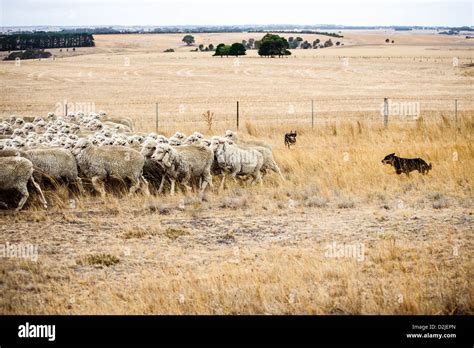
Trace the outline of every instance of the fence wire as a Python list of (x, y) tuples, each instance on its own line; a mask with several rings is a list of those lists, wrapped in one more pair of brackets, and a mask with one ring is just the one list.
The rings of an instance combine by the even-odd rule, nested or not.
[(97, 112), (104, 110), (111, 117), (128, 117), (132, 119), (137, 131), (172, 130), (181, 127), (194, 127), (198, 129), (205, 129), (210, 125), (216, 128), (237, 128), (237, 123), (242, 127), (247, 121), (257, 125), (315, 126), (322, 123), (346, 120), (361, 120), (382, 123), (387, 112), (389, 122), (406, 122), (415, 121), (421, 117), (428, 120), (443, 116), (454, 120), (463, 113), (474, 110), (474, 98), (434, 97), (427, 99), (413, 97), (398, 97), (388, 98), (386, 107), (382, 97), (365, 97), (351, 96), (343, 98), (336, 97), (316, 97), (311, 99), (291, 100), (254, 100), (218, 101), (214, 100), (171, 102), (156, 101), (156, 103), (120, 100), (113, 104), (98, 101), (93, 103), (41, 104), (3, 104), (0, 113), (1, 118), (12, 115), (27, 116), (43, 116), (52, 111), (62, 116), (67, 112)]

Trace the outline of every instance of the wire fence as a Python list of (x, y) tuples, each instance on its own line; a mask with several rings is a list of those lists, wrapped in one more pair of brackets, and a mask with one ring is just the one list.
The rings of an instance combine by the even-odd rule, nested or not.
[(442, 116), (447, 117), (456, 122), (463, 113), (474, 111), (474, 99), (465, 97), (433, 97), (429, 99), (398, 97), (389, 98), (377, 97), (361, 97), (353, 96), (344, 98), (336, 97), (323, 97), (303, 100), (237, 100), (173, 101), (141, 102), (119, 101), (113, 104), (97, 102), (60, 102), (53, 105), (49, 104), (3, 105), (0, 116), (6, 117), (13, 114), (24, 116), (43, 116), (52, 111), (59, 115), (81, 111), (86, 113), (104, 111), (111, 117), (128, 117), (133, 120), (136, 131), (170, 131), (183, 127), (193, 127), (200, 130), (208, 128), (210, 122), (213, 128), (226, 128), (237, 129), (244, 126), (249, 120), (252, 124), (273, 126), (284, 125), (290, 127), (316, 127), (322, 123), (352, 120), (361, 120), (386, 124), (397, 122), (413, 122), (421, 118), (433, 121)]

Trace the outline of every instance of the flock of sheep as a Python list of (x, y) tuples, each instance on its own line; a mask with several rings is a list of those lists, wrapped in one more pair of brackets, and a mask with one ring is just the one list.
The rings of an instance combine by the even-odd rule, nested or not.
[(129, 195), (141, 190), (146, 195), (150, 195), (150, 185), (155, 193), (161, 193), (168, 188), (173, 196), (177, 184), (187, 191), (192, 190), (193, 184), (201, 194), (208, 186), (212, 186), (212, 178), (217, 175), (221, 177), (220, 189), (224, 189), (225, 179), (228, 174), (234, 179), (250, 180), (252, 184), (262, 182), (262, 177), (270, 170), (276, 172), (284, 180), (280, 170), (273, 158), (272, 147), (266, 142), (257, 140), (247, 141), (240, 139), (236, 133), (229, 130), (222, 136), (215, 136), (207, 140), (198, 131), (187, 137), (179, 131), (169, 138), (155, 133), (141, 134), (133, 132), (133, 124), (128, 118), (109, 118), (105, 112), (85, 114), (80, 112), (62, 117), (49, 112), (47, 117), (20, 117), (12, 116), (0, 123), (0, 191), (15, 190), (22, 194), (16, 210), (21, 210), (29, 196), (28, 187), (37, 190), (45, 208), (47, 204), (40, 185), (47, 180), (75, 186), (80, 193), (84, 194), (83, 179), (90, 181), (95, 191), (105, 196), (104, 182), (109, 179), (117, 179), (129, 184)]

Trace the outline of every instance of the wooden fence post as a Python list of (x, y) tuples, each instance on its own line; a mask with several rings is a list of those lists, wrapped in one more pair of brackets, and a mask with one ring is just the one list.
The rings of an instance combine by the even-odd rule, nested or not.
[(157, 103), (156, 102), (155, 118), (155, 132), (158, 133), (159, 123), (159, 104)]
[(236, 125), (238, 131), (239, 128), (239, 101), (237, 101), (236, 104)]
[(388, 98), (384, 98), (384, 127), (387, 128), (388, 126), (389, 109)]
[(455, 123), (457, 129), (458, 127), (458, 101), (459, 100), (455, 99)]

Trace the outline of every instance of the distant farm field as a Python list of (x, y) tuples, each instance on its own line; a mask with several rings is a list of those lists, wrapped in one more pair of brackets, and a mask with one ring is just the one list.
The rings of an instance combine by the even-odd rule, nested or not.
[[(96, 48), (79, 48), (74, 52), (51, 50), (59, 58), (39, 61), (5, 62), (0, 62), (0, 74), (3, 88), (0, 100), (0, 116), (8, 116), (12, 114), (35, 115), (57, 110), (62, 111), (67, 103), (76, 109), (82, 106), (106, 111), (110, 114), (133, 117), (139, 129), (145, 131), (155, 127), (156, 102), (162, 129), (171, 131), (177, 124), (194, 122), (196, 128), (203, 127), (201, 113), (210, 110), (215, 113), (216, 122), (224, 127), (235, 126), (236, 101), (240, 102), (241, 122), (265, 119), (280, 123), (307, 125), (311, 119), (312, 101), (314, 118), (378, 115), (384, 96), (402, 102), (418, 102), (422, 111), (454, 111), (454, 99), (459, 99), (459, 110), (473, 109), (472, 90), (473, 68), (466, 65), (472, 63), (474, 48), (472, 41), (460, 37), (444, 36), (433, 33), (412, 33), (352, 31), (342, 33), (345, 38), (331, 38), (333, 42), (340, 41), (344, 46), (322, 49), (294, 50), (290, 57), (282, 59), (259, 58), (255, 50), (249, 50), (247, 55), (238, 59), (213, 57), (211, 52), (189, 52), (199, 45), (239, 42), (251, 38), (260, 39), (262, 33), (196, 34), (196, 46), (188, 47), (181, 42), (182, 35), (174, 34), (122, 35), (96, 35)], [(324, 43), (328, 36), (300, 35), (310, 42), (318, 38)], [(394, 40), (394, 44), (385, 44), (385, 37)], [(162, 53), (167, 48), (176, 49), (174, 53)]]
[[(45, 211), (32, 194), (23, 211), (0, 210), (0, 245), (37, 245), (39, 258), (0, 258), (0, 314), (470, 314), (474, 314), (473, 268), (474, 93), (474, 42), (463, 37), (445, 36), (430, 32), (347, 31), (339, 40), (344, 46), (313, 50), (293, 50), (290, 58), (260, 58), (254, 50), (239, 59), (212, 57), (210, 52), (193, 52), (181, 42), (182, 35), (95, 35), (96, 47), (58, 52), (55, 60), (0, 62), (0, 117), (42, 115), (52, 110), (61, 115), (65, 107), (104, 110), (111, 116), (128, 116), (135, 122), (136, 132), (165, 134), (202, 132), (206, 138), (236, 127), (237, 105), (239, 101), (239, 132), (245, 139), (262, 139), (273, 145), (273, 154), (286, 180), (281, 182), (274, 172), (264, 178), (262, 187), (229, 181), (228, 189), (218, 191), (218, 182), (200, 198), (195, 192), (187, 194), (126, 197), (117, 191), (102, 199), (94, 195), (77, 196), (61, 187), (44, 189), (50, 207)], [(406, 158), (421, 157), (434, 167), (428, 174), (397, 175), (392, 167), (384, 166), (380, 161), (390, 152)], [(260, 33), (195, 34), (196, 44), (230, 43), (264, 36)], [(297, 143), (289, 150), (283, 145), (284, 133), (297, 130)], [(389, 119), (385, 128), (383, 117), (384, 98), (389, 98)], [(215, 115), (210, 128), (201, 114), (208, 110)], [(299, 35), (309, 41), (327, 36)], [(162, 53), (172, 47), (176, 52)], [(394, 44), (384, 44), (388, 37)]]

